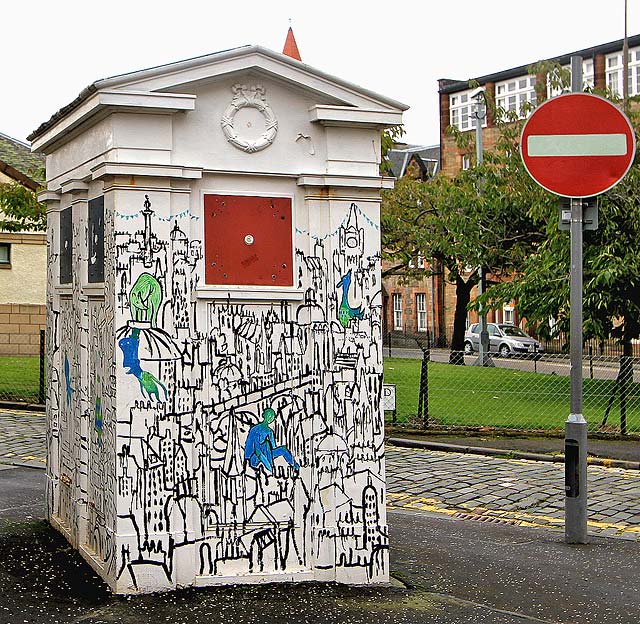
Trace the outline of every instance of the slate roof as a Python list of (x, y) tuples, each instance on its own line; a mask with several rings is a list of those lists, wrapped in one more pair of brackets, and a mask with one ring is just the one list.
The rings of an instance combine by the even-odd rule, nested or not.
[(0, 132), (0, 170), (10, 177), (30, 188), (34, 189), (44, 182), (43, 170), (45, 163), (45, 159), (43, 155), (38, 153), (32, 153), (29, 145)]
[(387, 155), (387, 159), (392, 163), (391, 168), (392, 175), (397, 178), (402, 177), (405, 173), (408, 165), (412, 158), (416, 160), (426, 177), (430, 177), (438, 171), (440, 159), (440, 145), (429, 146), (417, 145), (398, 144), (395, 149), (390, 150)]

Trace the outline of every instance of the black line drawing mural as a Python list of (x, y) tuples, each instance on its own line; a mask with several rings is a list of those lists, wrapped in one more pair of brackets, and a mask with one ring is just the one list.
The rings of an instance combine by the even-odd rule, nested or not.
[[(295, 232), (295, 287), (304, 293), (303, 301), (236, 302), (227, 298), (195, 300), (203, 256), (200, 240), (190, 234), (201, 226), (186, 213), (172, 219), (168, 206), (149, 194), (141, 205), (105, 213), (105, 297), (52, 303), (61, 326), (51, 331), (49, 399), (60, 405), (60, 422), (50, 435), (50, 449), (59, 457), (78, 455), (83, 444), (89, 448), (85, 478), (73, 474), (72, 461), (62, 460), (54, 469), (69, 476), (69, 496), (51, 495), (52, 514), (120, 585), (148, 592), (192, 583), (223, 582), (254, 574), (264, 579), (307, 578), (359, 583), (386, 580), (388, 543), (384, 488), (383, 422), (380, 407), (382, 384), (380, 264), (376, 220), (367, 205), (343, 203), (323, 232)], [(79, 524), (71, 508), (75, 496), (87, 501), (86, 523)], [(85, 414), (86, 430), (73, 431), (71, 412)], [(69, 371), (61, 360), (61, 353), (69, 354)], [(100, 475), (114, 475), (102, 484)], [(78, 482), (84, 491), (71, 492)]]

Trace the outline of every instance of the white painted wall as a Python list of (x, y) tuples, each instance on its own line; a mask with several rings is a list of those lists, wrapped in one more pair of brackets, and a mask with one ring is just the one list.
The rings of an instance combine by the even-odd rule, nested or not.
[[(351, 583), (376, 583), (388, 580), (383, 448), (379, 206), (379, 128), (372, 124), (376, 113), (362, 112), (368, 123), (352, 122), (350, 127), (310, 122), (314, 105), (341, 103), (337, 93), (361, 103), (366, 98), (333, 84), (331, 97), (310, 91), (308, 74), (295, 86), (289, 67), (286, 81), (247, 69), (232, 76), (217, 75), (186, 84), (176, 78), (175, 92), (196, 95), (194, 110), (120, 112), (110, 109), (49, 143), (49, 170), (48, 384), (50, 518), (117, 593), (165, 590), (181, 586), (244, 582), (330, 580)], [(205, 284), (204, 195), (208, 193), (292, 198), (294, 284), (290, 287), (213, 287)], [(219, 123), (232, 98), (232, 84), (259, 82), (279, 123), (276, 138), (264, 150), (249, 154), (228, 143)], [(87, 284), (88, 200), (104, 194), (105, 284)], [(61, 210), (73, 207), (73, 283), (59, 285)], [(250, 137), (263, 116), (252, 106), (237, 113), (235, 128)], [(273, 408), (275, 420), (262, 419)]]

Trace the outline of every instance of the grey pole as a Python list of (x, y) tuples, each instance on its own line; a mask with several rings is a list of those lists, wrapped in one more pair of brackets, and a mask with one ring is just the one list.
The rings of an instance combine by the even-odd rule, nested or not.
[[(565, 542), (572, 544), (587, 544), (587, 423), (582, 413), (583, 401), (582, 357), (583, 311), (583, 207), (582, 198), (571, 198), (571, 223), (570, 227), (571, 247), (570, 302), (570, 414), (565, 424)], [(571, 56), (571, 82), (572, 92), (582, 92), (582, 58), (578, 56)]]
[[(475, 96), (476, 102), (476, 108), (474, 113), (475, 121), (476, 143), (476, 162), (478, 165), (483, 163), (483, 145), (482, 122), (486, 115), (486, 104), (484, 98), (484, 92), (480, 92)], [(489, 337), (485, 312), (482, 305), (479, 309), (480, 336), (479, 347), (479, 356), (474, 363), (475, 366), (495, 366), (489, 354)], [(478, 267), (479, 276), (478, 289), (478, 295), (480, 296), (484, 293), (485, 277), (482, 265)]]

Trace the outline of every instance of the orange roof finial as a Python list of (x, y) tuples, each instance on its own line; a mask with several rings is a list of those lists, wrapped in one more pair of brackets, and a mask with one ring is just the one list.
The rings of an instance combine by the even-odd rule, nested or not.
[(299, 61), (301, 61), (301, 58), (293, 32), (290, 25), (287, 35), (286, 40), (284, 45), (283, 54)]

